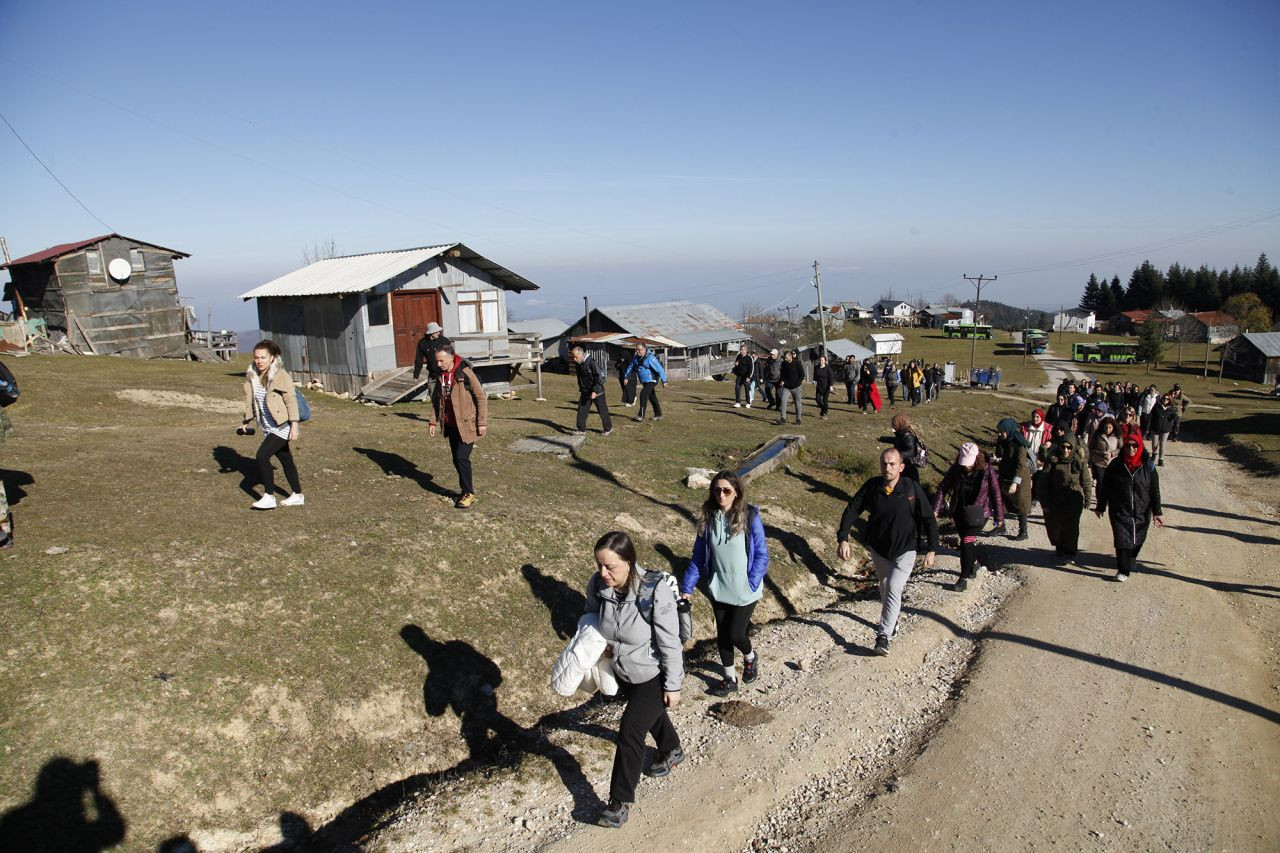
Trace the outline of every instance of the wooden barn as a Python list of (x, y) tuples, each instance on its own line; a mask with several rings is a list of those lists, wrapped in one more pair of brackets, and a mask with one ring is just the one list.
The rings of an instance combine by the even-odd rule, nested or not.
[(1270, 385), (1275, 384), (1280, 378), (1280, 332), (1243, 333), (1230, 340), (1220, 348), (1223, 352), (1221, 365), (1223, 374), (1227, 376)]
[(741, 343), (747, 343), (750, 348), (759, 351), (759, 346), (740, 325), (713, 306), (682, 301), (593, 308), (587, 318), (579, 319), (565, 334), (572, 341), (582, 343), (593, 340), (593, 347), (604, 347), (609, 350), (601, 359), (611, 367), (621, 349), (635, 345), (626, 339), (642, 340), (657, 349), (671, 380), (701, 379), (729, 373)]
[[(540, 347), (534, 354), (525, 339), (508, 333), (507, 293), (536, 290), (538, 286), (458, 243), (403, 250), (371, 253), (321, 260), (241, 294), (242, 300), (257, 299), (260, 331), (281, 346), (286, 367), (297, 380), (319, 380), (327, 390), (357, 396), (364, 388), (371, 396), (373, 379), (381, 386), (394, 381), (410, 382), (416, 346), (428, 323), (438, 322), (492, 394), (507, 391), (515, 368), (535, 357), (541, 363)], [(420, 381), (411, 391), (416, 394), (426, 384)], [(407, 392), (393, 395), (398, 400), (412, 395)]]
[(12, 281), (5, 287), (5, 297), (30, 318), (43, 320), (52, 339), (64, 337), (71, 346), (84, 353), (122, 355), (146, 358), (176, 353), (187, 349), (187, 314), (179, 300), (173, 261), (190, 256), (185, 253), (113, 233), (81, 241), (56, 246), (5, 263)]

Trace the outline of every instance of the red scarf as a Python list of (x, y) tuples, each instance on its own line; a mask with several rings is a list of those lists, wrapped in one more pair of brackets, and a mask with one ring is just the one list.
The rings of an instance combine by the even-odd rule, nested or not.
[(441, 419), (445, 425), (453, 426), (455, 422), (455, 417), (451, 401), (451, 395), (456, 378), (456, 372), (462, 361), (461, 357), (455, 354), (453, 363), (449, 370), (441, 373)]
[(1142, 465), (1143, 459), (1142, 447), (1140, 433), (1135, 432), (1139, 441), (1138, 448), (1138, 452), (1131, 455), (1127, 451), (1127, 443), (1122, 448), (1121, 454), (1124, 463), (1130, 472), (1134, 472)]

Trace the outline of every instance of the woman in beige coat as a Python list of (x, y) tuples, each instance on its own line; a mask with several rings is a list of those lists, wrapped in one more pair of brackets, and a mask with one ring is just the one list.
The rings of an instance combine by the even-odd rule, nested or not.
[[(240, 434), (252, 434), (253, 428), (248, 425), (256, 421), (263, 433), (263, 440), (255, 456), (265, 493), (251, 506), (259, 510), (275, 509), (277, 505), (294, 506), (304, 505), (304, 498), (291, 450), (299, 435), (299, 410), (294, 383), (280, 362), (281, 349), (273, 340), (263, 340), (256, 345), (244, 385), (245, 397), (245, 411)], [(292, 493), (278, 504), (274, 492), (274, 476), (271, 461), (273, 456), (278, 458)]]

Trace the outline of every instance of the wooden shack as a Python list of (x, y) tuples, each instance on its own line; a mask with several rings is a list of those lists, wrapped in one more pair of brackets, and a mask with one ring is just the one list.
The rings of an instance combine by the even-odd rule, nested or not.
[(537, 290), (538, 286), (458, 243), (323, 259), (241, 294), (243, 300), (257, 299), (260, 331), (281, 346), (285, 365), (296, 380), (318, 380), (328, 390), (357, 396), (363, 389), (371, 400), (376, 389), (397, 383), (395, 392), (379, 402), (392, 402), (419, 394), (426, 382), (413, 383), (411, 377), (417, 342), (430, 322), (439, 323), (491, 393), (507, 392), (514, 369), (533, 361), (541, 364), (541, 349), (534, 337), (509, 334), (506, 304), (507, 293)]
[(1280, 380), (1280, 332), (1242, 333), (1219, 348), (1223, 351), (1221, 365), (1222, 372), (1225, 376), (1271, 385)]
[(65, 339), (74, 349), (93, 354), (114, 354), (147, 358), (186, 350), (186, 313), (179, 301), (173, 260), (190, 257), (185, 253), (113, 233), (77, 242), (58, 245), (11, 261), (2, 268), (8, 269), (12, 281), (5, 287), (5, 297), (29, 317), (44, 319), (50, 338)]
[(610, 347), (624, 346), (618, 342), (630, 338), (644, 341), (659, 349), (671, 381), (711, 378), (731, 371), (740, 344), (745, 343), (753, 349), (757, 346), (742, 326), (711, 305), (679, 301), (669, 302), (592, 308), (588, 317), (580, 319), (565, 332), (567, 337), (577, 342), (589, 341), (591, 333), (606, 333)]

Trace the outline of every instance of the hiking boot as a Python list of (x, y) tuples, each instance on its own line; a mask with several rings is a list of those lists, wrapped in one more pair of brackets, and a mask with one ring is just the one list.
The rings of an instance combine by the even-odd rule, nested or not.
[(780, 418), (776, 420), (775, 419), (774, 424), (779, 425), (785, 425), (786, 422), (785, 419)]
[(873, 651), (876, 656), (886, 656), (889, 654), (890, 644), (889, 638), (882, 634), (877, 635)]
[(968, 579), (962, 576), (955, 583), (952, 587), (954, 591), (960, 592), (965, 591), (968, 587)]
[(754, 682), (758, 676), (758, 664), (759, 658), (757, 652), (751, 659), (744, 659), (743, 674), (743, 682), (749, 684)]
[(454, 507), (460, 509), (469, 509), (475, 504), (478, 499), (474, 493), (468, 493), (459, 497), (455, 502)]
[(737, 692), (739, 688), (737, 680), (725, 678), (721, 680), (718, 684), (714, 685), (707, 690), (708, 693), (714, 696), (723, 698)]
[(1163, 467), (1164, 465), (1164, 461), (1165, 460), (1162, 459), (1158, 460), (1157, 465)]
[(620, 802), (616, 800), (610, 800), (607, 806), (601, 811), (596, 820), (596, 825), (607, 828), (619, 828), (629, 819), (629, 804)]
[(683, 761), (685, 757), (682, 749), (679, 747), (667, 753), (660, 753), (657, 760), (644, 769), (644, 774), (653, 778), (662, 778), (670, 774), (672, 770)]
[(304, 505), (305, 501), (304, 495), (301, 492), (292, 494), (278, 503), (281, 506), (300, 506)]
[(268, 510), (275, 509), (278, 505), (277, 500), (274, 495), (268, 495), (263, 496), (252, 504), (252, 508), (256, 510)]

